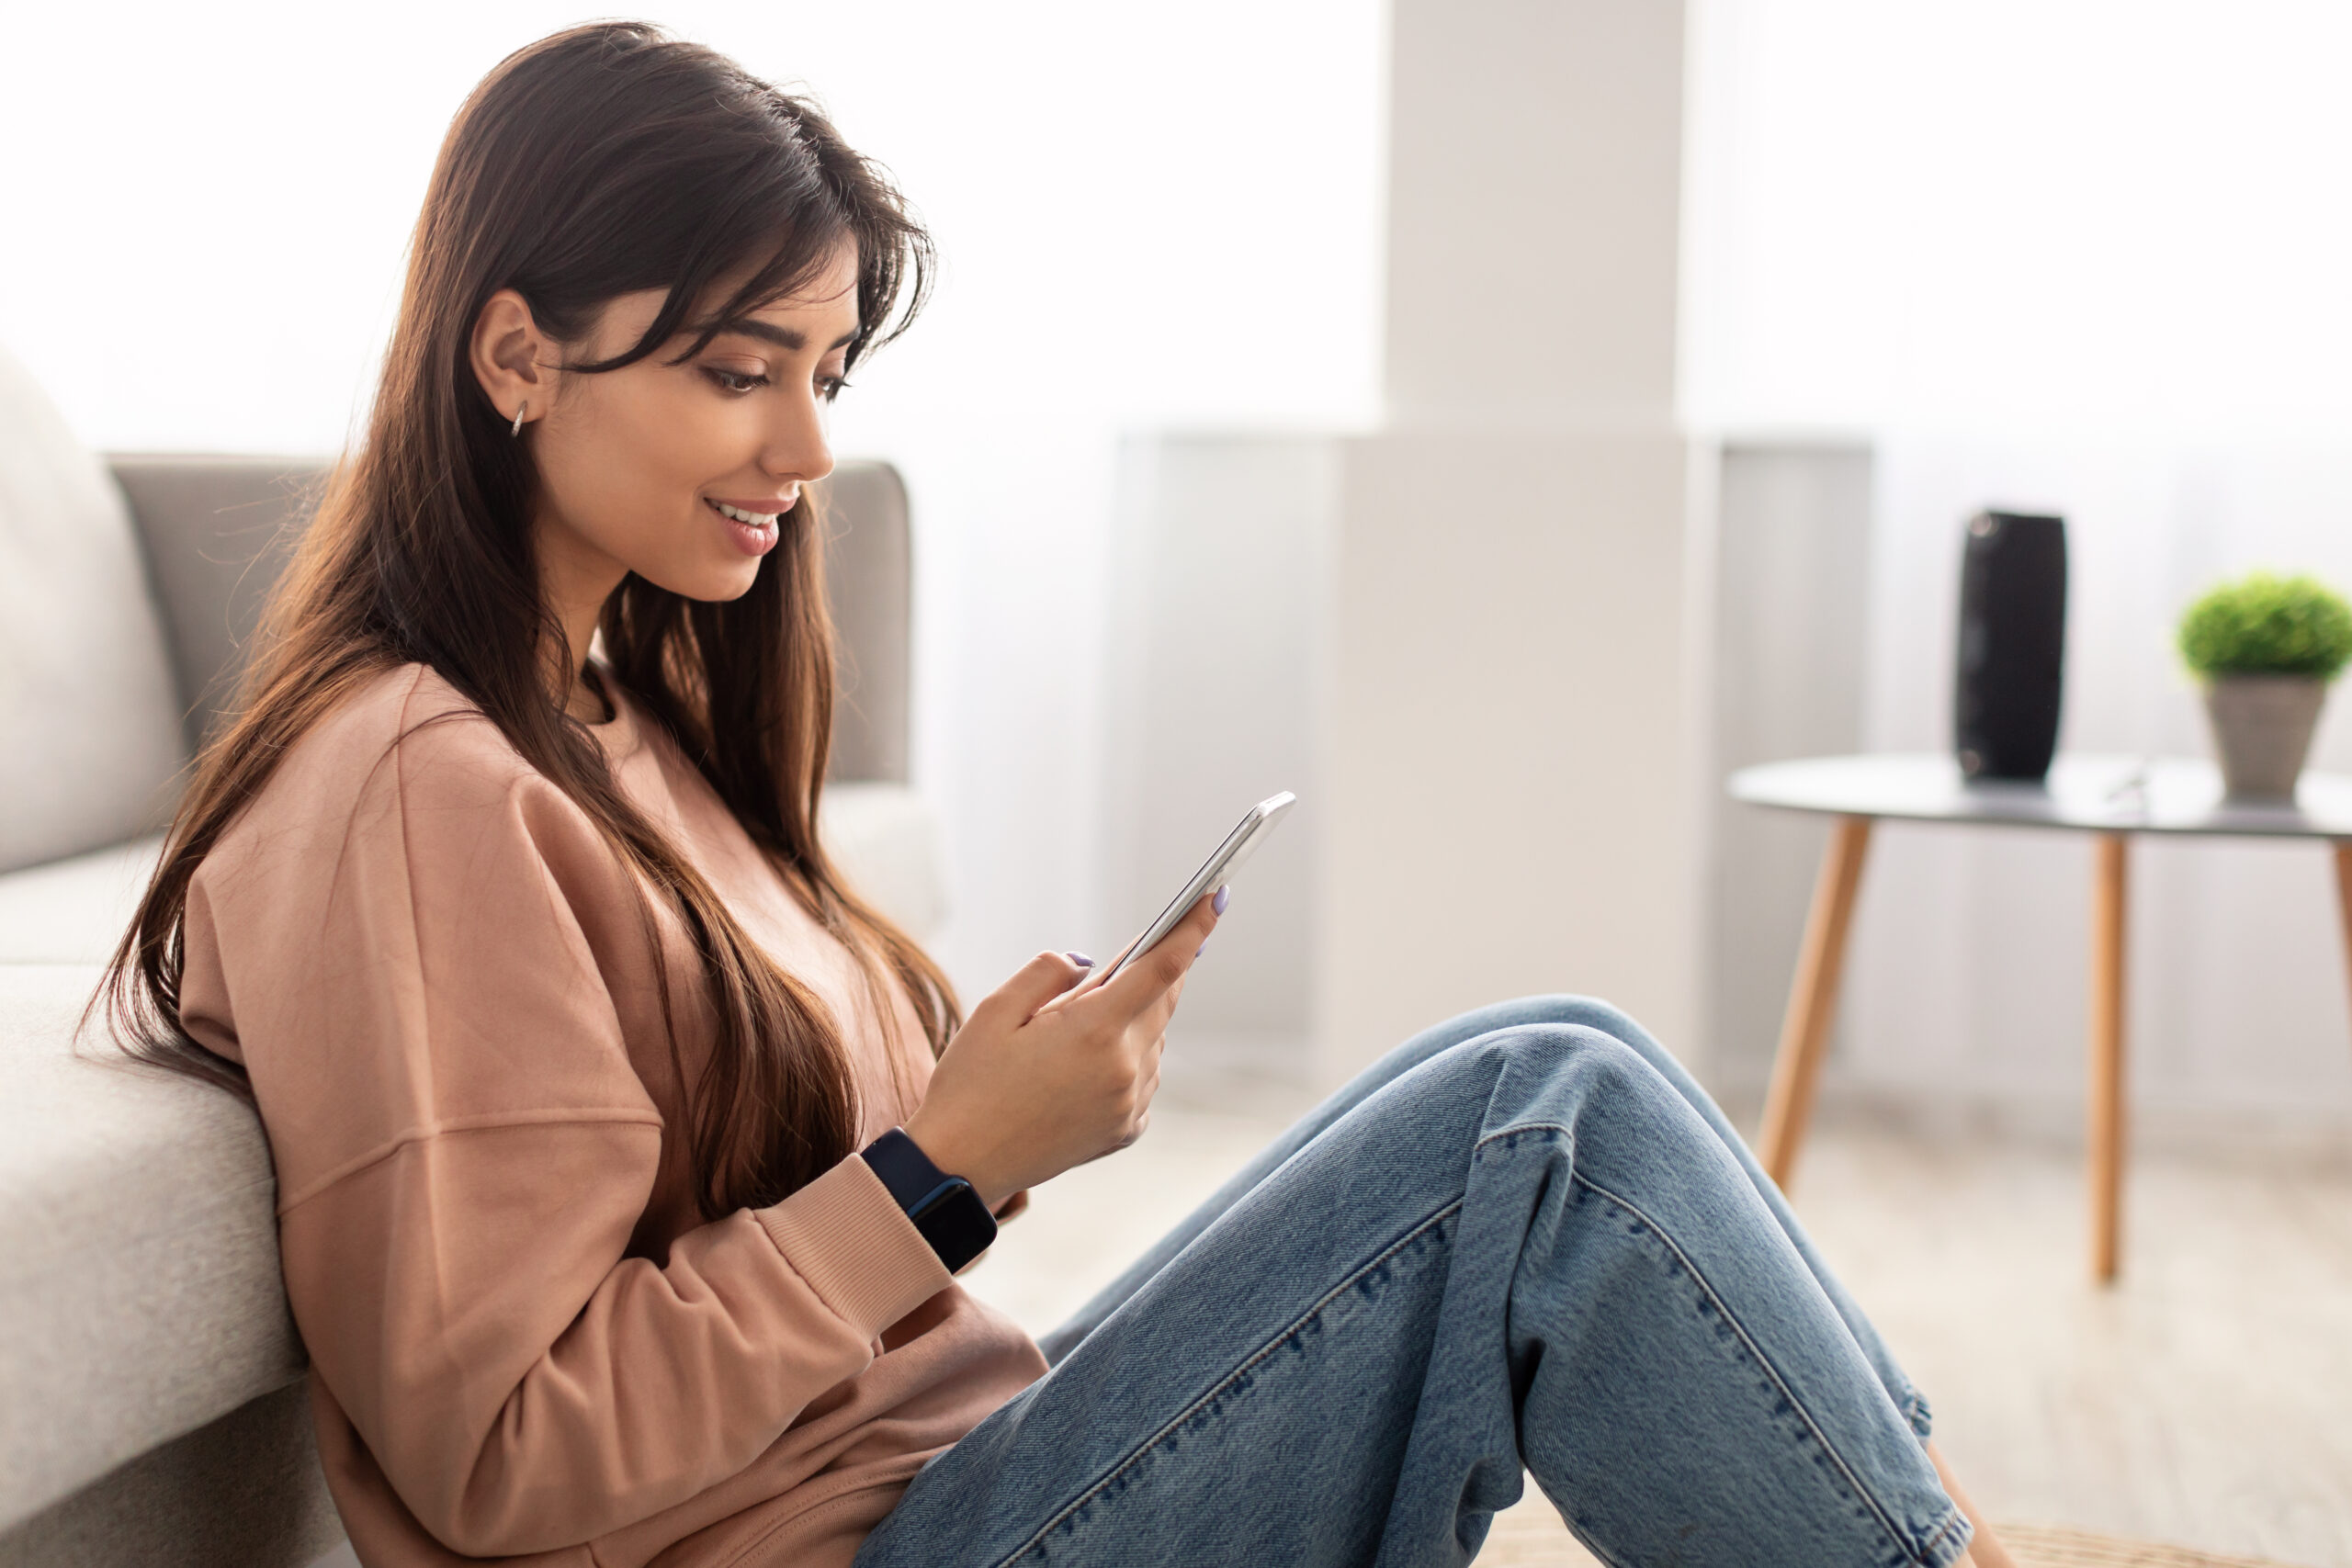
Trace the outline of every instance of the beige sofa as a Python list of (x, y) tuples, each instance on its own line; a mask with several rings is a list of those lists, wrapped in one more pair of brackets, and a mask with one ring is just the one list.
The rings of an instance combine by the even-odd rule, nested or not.
[[(104, 463), (82, 451), (20, 369), (0, 355), (0, 1568), (99, 1565), (301, 1568), (341, 1539), (310, 1439), (300, 1351), (279, 1287), (267, 1148), (249, 1111), (220, 1091), (119, 1066), (99, 1043), (72, 1044), (73, 1025), (152, 865), (180, 770), (233, 674), (239, 649), (322, 475), (314, 464), (254, 458), (116, 457)], [(846, 653), (823, 831), (854, 882), (917, 933), (934, 929), (943, 908), (933, 818), (907, 784), (910, 552), (905, 491), (888, 465), (845, 465), (832, 481), (832, 599)]]

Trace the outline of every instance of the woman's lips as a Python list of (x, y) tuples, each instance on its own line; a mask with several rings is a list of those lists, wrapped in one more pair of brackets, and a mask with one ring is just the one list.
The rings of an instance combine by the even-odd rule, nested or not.
[[(751, 508), (705, 498), (705, 504), (721, 519), (730, 542), (746, 556), (763, 557), (775, 547), (781, 536), (775, 513), (754, 512)], [(729, 515), (730, 512), (749, 514), (764, 520), (757, 523), (746, 521), (742, 515)]]
[(778, 515), (791, 510), (798, 502), (799, 494), (797, 490), (780, 497), (775, 496), (751, 498), (719, 497), (706, 498), (718, 507), (727, 507), (759, 515)]

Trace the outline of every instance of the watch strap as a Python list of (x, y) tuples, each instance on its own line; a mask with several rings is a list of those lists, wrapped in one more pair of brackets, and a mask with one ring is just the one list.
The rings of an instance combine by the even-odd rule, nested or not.
[(942, 1172), (903, 1130), (893, 1128), (862, 1150), (860, 1154), (950, 1273), (959, 1270), (992, 1245), (997, 1230), (995, 1218), (967, 1179)]

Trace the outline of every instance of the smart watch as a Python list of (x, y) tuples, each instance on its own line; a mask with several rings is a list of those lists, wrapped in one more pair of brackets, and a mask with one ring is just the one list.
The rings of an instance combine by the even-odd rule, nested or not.
[(992, 1245), (998, 1229), (995, 1218), (967, 1179), (942, 1172), (903, 1130), (892, 1128), (861, 1151), (861, 1155), (950, 1273), (959, 1270)]

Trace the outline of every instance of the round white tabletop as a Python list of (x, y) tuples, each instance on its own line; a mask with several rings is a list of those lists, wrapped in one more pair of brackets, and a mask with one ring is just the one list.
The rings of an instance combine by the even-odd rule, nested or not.
[(1964, 780), (1954, 760), (1943, 755), (1891, 753), (1809, 759), (1749, 767), (1732, 774), (1727, 786), (1734, 799), (1755, 805), (1845, 816), (2023, 826), (2108, 832), (2352, 839), (2352, 777), (2306, 772), (2293, 802), (2250, 802), (2224, 799), (2217, 768), (2205, 761), (2094, 755), (2061, 756), (2045, 784)]

